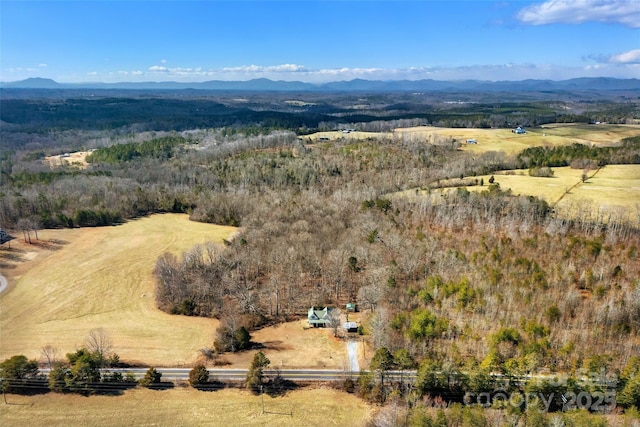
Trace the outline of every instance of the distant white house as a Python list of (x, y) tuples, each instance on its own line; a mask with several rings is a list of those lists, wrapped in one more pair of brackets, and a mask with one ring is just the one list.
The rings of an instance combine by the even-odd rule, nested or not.
[(357, 332), (358, 330), (358, 326), (357, 322), (344, 322), (342, 325), (343, 329), (347, 332)]
[(522, 127), (520, 126), (516, 127), (518, 128), (512, 129), (512, 133), (519, 134), (526, 134), (526, 130)]
[(477, 144), (477, 140), (475, 139), (467, 139), (466, 142), (468, 144)]

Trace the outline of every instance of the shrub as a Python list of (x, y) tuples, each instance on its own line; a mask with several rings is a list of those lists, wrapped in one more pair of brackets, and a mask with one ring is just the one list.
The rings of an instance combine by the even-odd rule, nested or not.
[(209, 372), (203, 364), (199, 364), (192, 369), (189, 374), (189, 382), (192, 387), (196, 388), (200, 387), (204, 385), (208, 382), (209, 376)]
[(162, 373), (158, 372), (154, 367), (150, 367), (147, 371), (144, 377), (138, 382), (141, 386), (146, 387), (152, 387), (153, 385), (160, 384), (161, 382)]
[(19, 393), (28, 389), (28, 382), (34, 379), (38, 376), (38, 363), (34, 360), (29, 361), (25, 355), (17, 355), (5, 360), (5, 361), (0, 364), (0, 378), (2, 382), (2, 392)]
[(222, 322), (216, 330), (216, 338), (214, 342), (214, 347), (217, 352), (235, 352), (245, 350), (249, 348), (251, 344), (251, 336), (246, 328), (242, 325), (239, 329), (234, 329)]
[(536, 177), (552, 177), (554, 176), (554, 172), (550, 167), (544, 166), (542, 167), (533, 167), (529, 169), (529, 176)]
[(263, 382), (263, 368), (268, 366), (270, 364), (270, 360), (266, 357), (262, 351), (258, 351), (254, 356), (252, 363), (246, 377), (245, 383), (245, 387), (251, 390), (252, 392), (257, 393), (261, 391), (261, 387)]
[(554, 305), (549, 306), (546, 311), (545, 314), (547, 318), (550, 323), (554, 323), (560, 320), (561, 314), (560, 310), (556, 304), (552, 304)]

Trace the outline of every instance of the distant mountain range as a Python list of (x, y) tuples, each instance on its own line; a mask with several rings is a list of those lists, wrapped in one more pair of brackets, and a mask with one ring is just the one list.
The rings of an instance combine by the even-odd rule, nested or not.
[(188, 90), (243, 91), (295, 91), (299, 92), (314, 91), (347, 92), (351, 91), (372, 92), (411, 92), (436, 91), (449, 92), (454, 91), (477, 92), (519, 92), (574, 91), (601, 91), (640, 90), (640, 79), (622, 79), (599, 77), (597, 78), (578, 78), (558, 81), (550, 80), (488, 81), (475, 80), (443, 81), (427, 79), (422, 80), (376, 81), (358, 79), (317, 84), (294, 81), (275, 81), (263, 78), (244, 81), (223, 81), (217, 80), (187, 83), (177, 82), (131, 82), (109, 83), (59, 83), (53, 80), (44, 78), (34, 78), (13, 82), (0, 82), (0, 88), (31, 89), (104, 89), (133, 90)]

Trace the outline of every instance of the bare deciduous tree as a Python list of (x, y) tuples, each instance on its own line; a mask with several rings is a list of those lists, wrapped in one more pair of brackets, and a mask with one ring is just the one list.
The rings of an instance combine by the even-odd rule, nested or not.
[(22, 218), (18, 220), (17, 225), (18, 229), (20, 229), (23, 233), (24, 242), (27, 243), (25, 242), (31, 243), (31, 237), (30, 232), (31, 234), (32, 225), (30, 220), (26, 218)]
[(51, 370), (58, 360), (59, 356), (59, 350), (55, 347), (51, 345), (45, 345), (41, 350), (42, 357), (46, 362), (47, 365)]
[(334, 338), (338, 336), (338, 332), (341, 322), (341, 317), (342, 313), (340, 309), (336, 308), (334, 308), (328, 312), (329, 320), (329, 324), (333, 331)]
[(104, 328), (96, 328), (91, 330), (90, 330), (85, 342), (87, 349), (97, 355), (102, 367), (105, 363), (106, 358), (113, 348), (113, 344), (108, 334)]

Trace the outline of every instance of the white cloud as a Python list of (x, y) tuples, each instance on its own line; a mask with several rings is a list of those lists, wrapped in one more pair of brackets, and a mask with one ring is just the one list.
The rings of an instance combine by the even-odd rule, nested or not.
[(640, 49), (636, 49), (614, 55), (609, 58), (609, 61), (613, 63), (632, 64), (640, 64)]
[[(259, 65), (247, 65), (221, 68), (149, 66), (146, 70), (112, 71), (106, 70), (99, 72), (94, 71), (87, 73), (91, 81), (118, 82), (123, 80), (140, 82), (154, 81), (201, 82), (211, 80), (235, 81), (262, 78), (287, 81), (301, 81), (311, 83), (322, 83), (358, 79), (390, 81), (395, 80), (418, 80), (423, 79), (446, 80), (486, 80), (490, 81), (536, 79), (562, 80), (578, 77), (602, 77), (633, 78), (638, 76), (640, 71), (640, 49), (617, 54), (585, 58), (591, 63), (571, 67), (552, 64), (514, 63), (494, 64), (480, 64), (455, 67), (437, 66), (416, 66), (404, 68), (351, 67), (331, 68), (309, 68), (301, 64)], [(10, 68), (10, 74), (17, 80), (28, 77), (28, 68)], [(72, 81), (67, 78), (60, 81)]]
[(151, 66), (150, 68), (149, 66), (149, 71), (156, 72), (168, 72), (168, 68), (163, 66)]
[(531, 5), (521, 10), (517, 15), (518, 19), (527, 24), (538, 25), (557, 23), (570, 23), (574, 24), (590, 22), (618, 23), (634, 28), (640, 28), (640, 1), (636, 0), (549, 0), (543, 3)]
[(269, 66), (247, 65), (240, 66), (236, 67), (226, 67), (222, 69), (223, 72), (238, 73), (257, 73), (280, 72), (300, 72), (305, 70), (305, 66), (294, 64), (281, 64), (279, 65)]
[(38, 66), (39, 67), (43, 68), (48, 66), (49, 65), (45, 63), (42, 63), (38, 64)]
[(397, 73), (398, 70), (394, 69), (370, 68), (350, 68), (342, 67), (344, 68), (330, 69), (323, 69), (314, 71), (319, 74), (339, 76), (360, 76), (373, 75), (383, 73)]
[(282, 64), (280, 65), (266, 67), (266, 71), (269, 72), (297, 72), (304, 71), (305, 67), (301, 65), (293, 64)]

